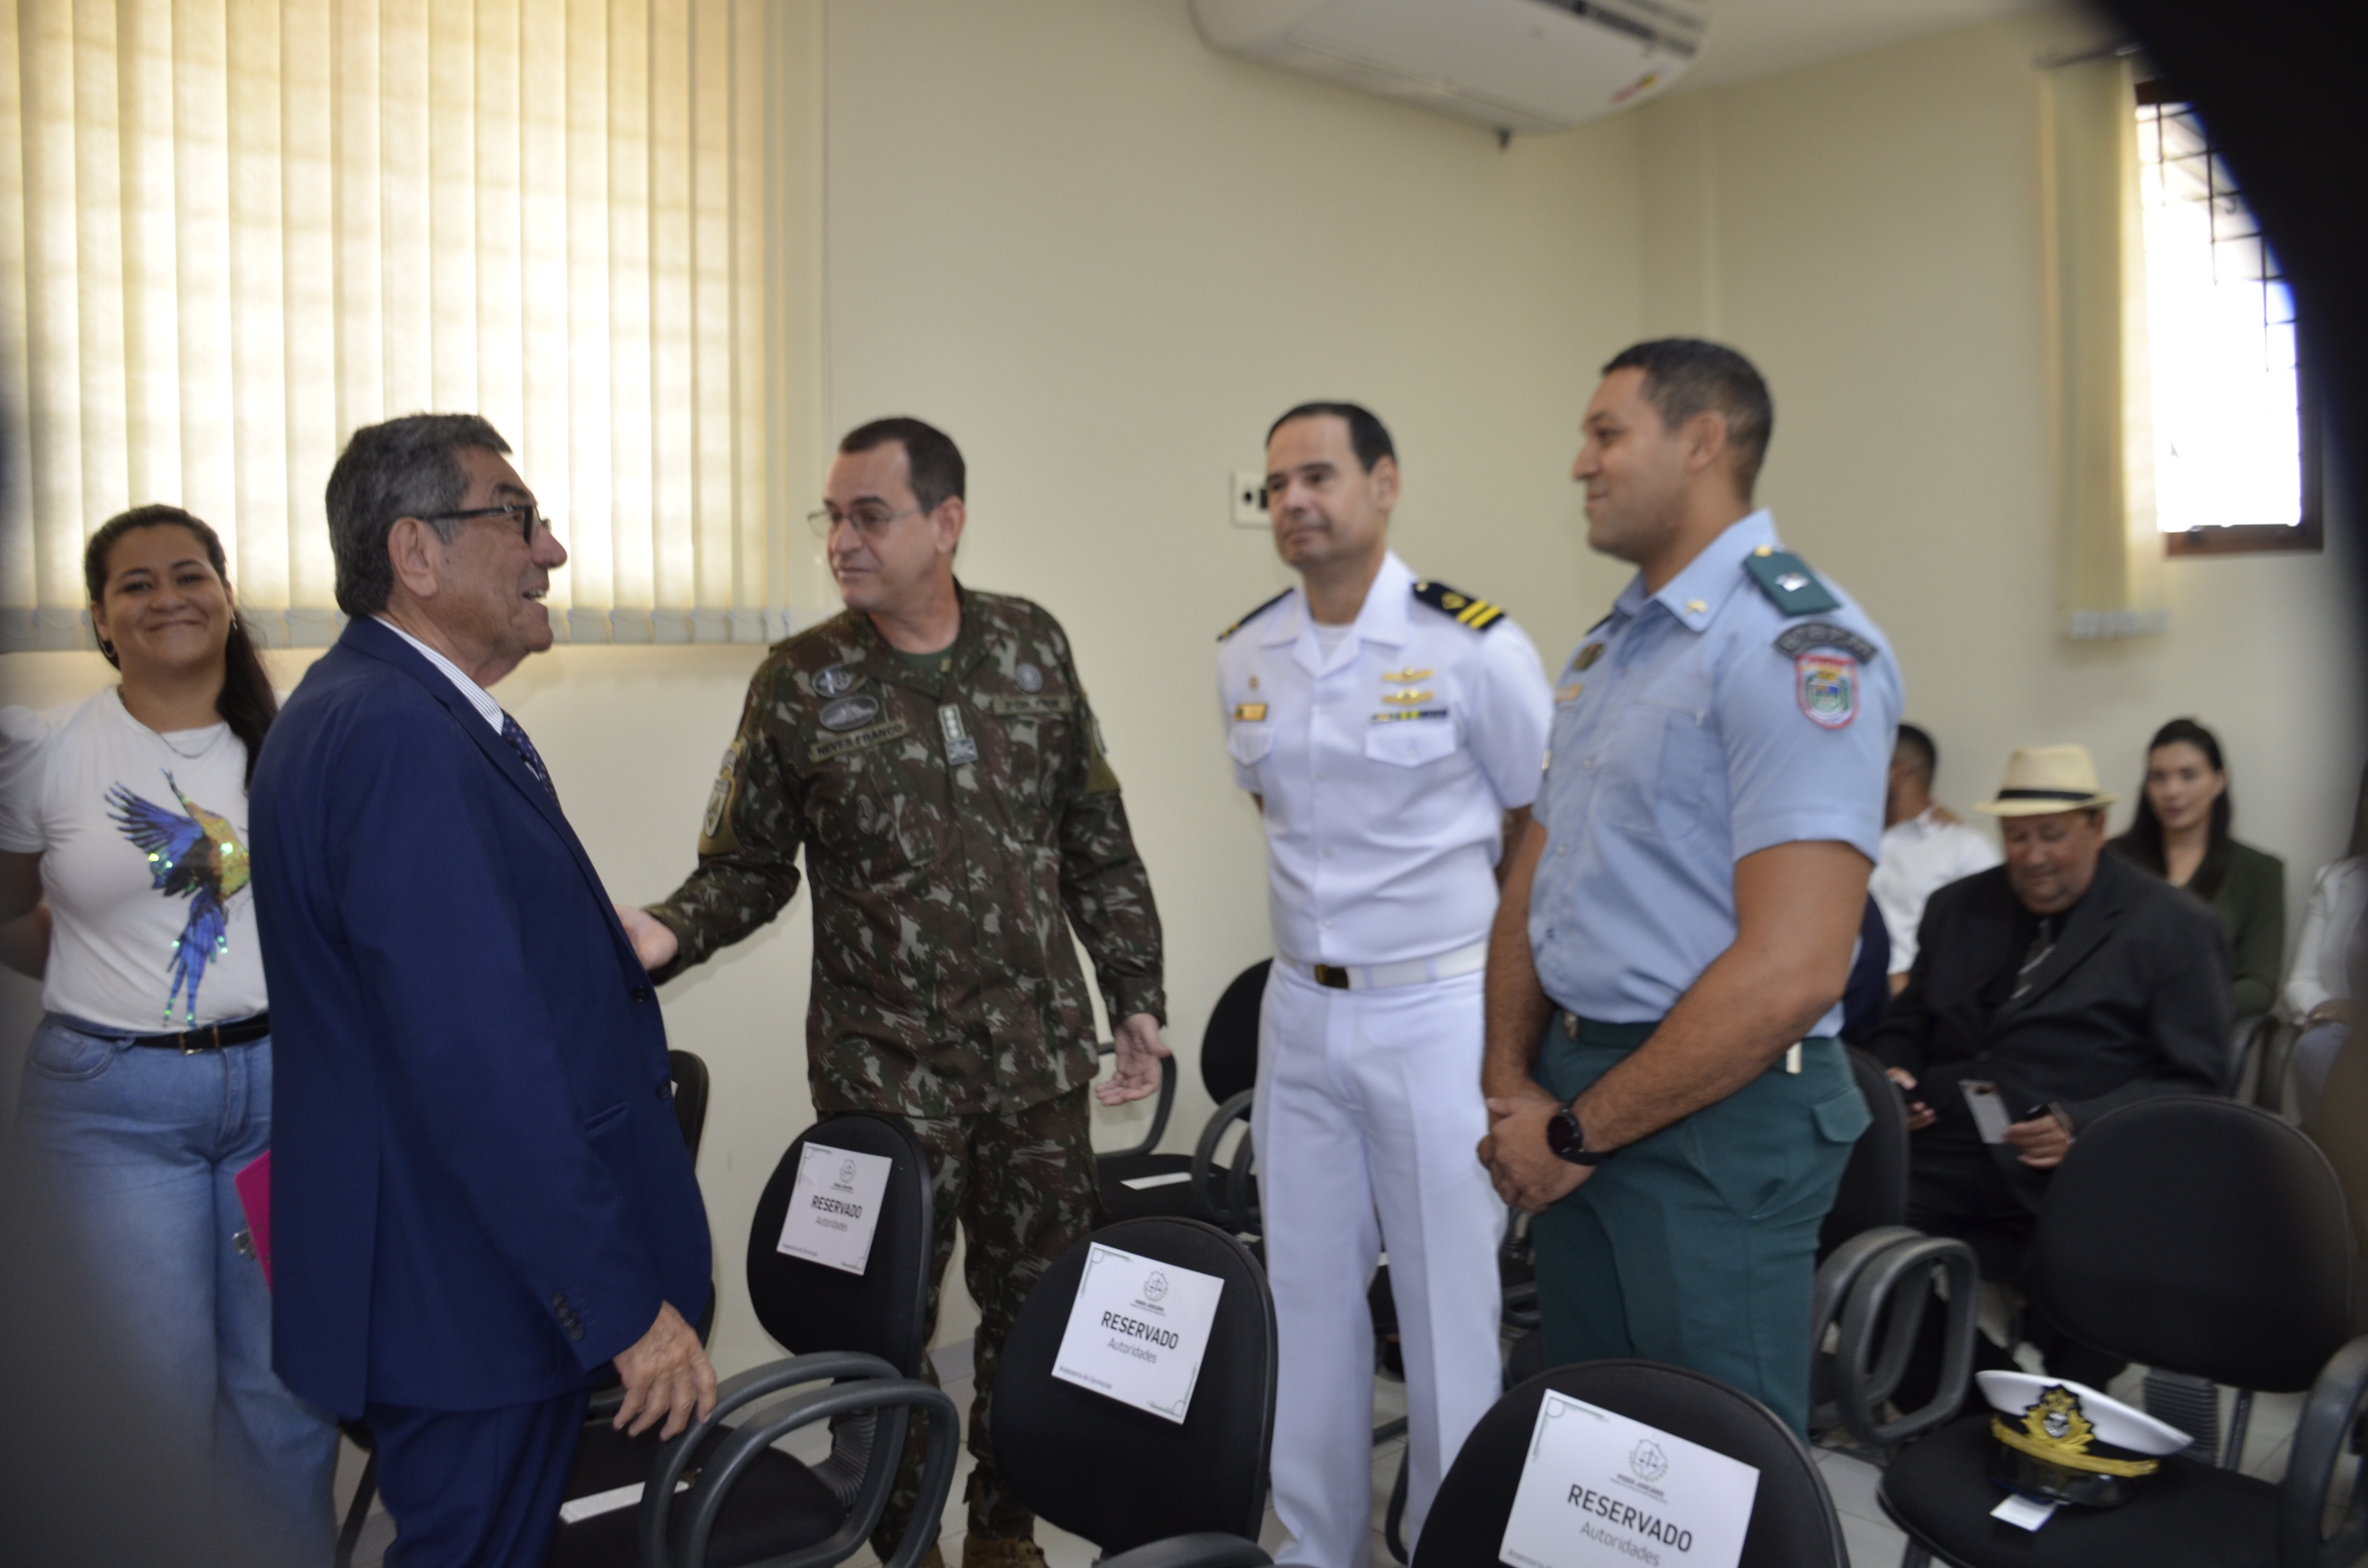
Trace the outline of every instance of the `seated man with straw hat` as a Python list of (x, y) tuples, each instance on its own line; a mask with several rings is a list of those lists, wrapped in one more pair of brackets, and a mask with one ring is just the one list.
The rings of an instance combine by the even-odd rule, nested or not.
[(1926, 905), (1910, 979), (1868, 1046), (1908, 1092), (1912, 1132), (1910, 1224), (1968, 1240), (1992, 1277), (2016, 1278), (2049, 1178), (2081, 1131), (2112, 1109), (2154, 1094), (2225, 1092), (2231, 1063), (2230, 949), (2224, 930), (2200, 902), (2105, 853), (2109, 795), (2099, 790), (2091, 755), (2079, 745), (2017, 748), (1996, 798), (1977, 808), (2000, 820), (2006, 863), (1940, 889)]

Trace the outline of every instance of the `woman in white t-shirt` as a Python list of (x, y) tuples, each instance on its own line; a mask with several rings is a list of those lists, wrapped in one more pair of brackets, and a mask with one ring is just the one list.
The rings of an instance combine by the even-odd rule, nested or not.
[[(68, 709), (0, 709), (0, 916), (9, 962), (43, 979), (44, 1017), (30, 1049), (16, 1132), (49, 1177), (48, 1200), (69, 1218), (154, 1420), (185, 1453), (210, 1453), (223, 1484), (300, 1560), (327, 1562), (332, 1545), (331, 1483), (337, 1445), (333, 1421), (288, 1391), (271, 1370), (267, 1260), (242, 1203), (240, 1176), (269, 1149), (272, 1049), (248, 866), (247, 779), (277, 702), (230, 594), (221, 542), (208, 526), (177, 507), (146, 506), (110, 520), (90, 540), (85, 561), (94, 631), (122, 682)], [(245, 1184), (259, 1206), (267, 1192), (259, 1171)]]

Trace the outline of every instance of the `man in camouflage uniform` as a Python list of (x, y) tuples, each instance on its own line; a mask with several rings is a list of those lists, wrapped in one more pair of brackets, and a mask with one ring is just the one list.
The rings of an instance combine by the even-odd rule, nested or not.
[[(1098, 1200), (1087, 1094), (1098, 1066), (1092, 1014), (1068, 927), (1091, 951), (1118, 1045), (1118, 1071), (1093, 1093), (1116, 1105), (1156, 1089), (1163, 1006), (1160, 929), (1146, 873), (1062, 628), (1033, 602), (961, 589), (951, 569), (964, 519), (964, 464), (951, 440), (919, 420), (885, 419), (845, 437), (816, 516), (848, 611), (777, 646), (757, 672), (703, 824), (698, 870), (662, 905), (622, 913), (650, 971), (662, 981), (768, 923), (795, 894), (801, 846), (814, 886), (814, 960), (806, 1039), (816, 1111), (890, 1113), (905, 1117), (931, 1154), (936, 1221), (931, 1333), (958, 1216), (968, 1240), (966, 1281), (979, 1308), (965, 1568), (1041, 1566), (1031, 1514), (1005, 1491), (991, 1453), (990, 1401), (999, 1349), (1027, 1292), (1052, 1261), (1090, 1232)], [(919, 1423), (875, 1546), (887, 1557), (911, 1512), (921, 1453)]]

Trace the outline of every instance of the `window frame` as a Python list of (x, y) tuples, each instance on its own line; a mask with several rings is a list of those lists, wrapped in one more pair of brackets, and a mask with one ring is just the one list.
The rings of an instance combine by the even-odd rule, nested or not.
[[(2265, 553), (2324, 552), (2324, 507), (2322, 407), (2310, 371), (2308, 348), (2299, 328), (2299, 308), (2296, 337), (2296, 379), (2301, 492), (2299, 517), (2293, 525), (2242, 525), (2160, 532), (2167, 558)], [(2135, 82), (2133, 110), (2193, 102), (2165, 77), (2150, 77)], [(2215, 142), (2208, 150), (2217, 159)], [(2245, 193), (2240, 189), (2232, 193), (2242, 199)]]

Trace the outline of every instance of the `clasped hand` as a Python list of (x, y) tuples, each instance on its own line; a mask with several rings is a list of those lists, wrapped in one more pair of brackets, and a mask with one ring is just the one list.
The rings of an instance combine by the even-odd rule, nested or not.
[(1555, 1156), (1546, 1142), (1545, 1127), (1562, 1103), (1540, 1090), (1507, 1097), (1491, 1097), (1485, 1100), (1492, 1125), (1475, 1151), (1501, 1197), (1529, 1213), (1539, 1213), (1582, 1185), (1591, 1173), (1592, 1167), (1573, 1164)]

